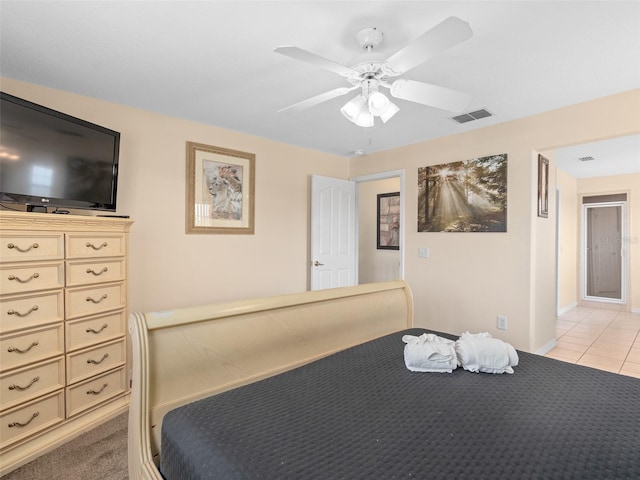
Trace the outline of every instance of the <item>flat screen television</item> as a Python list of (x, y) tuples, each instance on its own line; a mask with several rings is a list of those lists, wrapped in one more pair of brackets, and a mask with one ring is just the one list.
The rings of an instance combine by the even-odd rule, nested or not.
[(0, 111), (0, 203), (8, 202), (26, 205), (28, 211), (47, 211), (47, 207), (116, 211), (116, 203), (120, 133), (92, 123), (5, 93), (0, 91), (1, 98)]

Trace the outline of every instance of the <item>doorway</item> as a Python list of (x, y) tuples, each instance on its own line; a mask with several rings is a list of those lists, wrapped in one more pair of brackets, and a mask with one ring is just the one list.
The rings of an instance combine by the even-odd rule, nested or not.
[[(404, 279), (404, 244), (406, 223), (405, 218), (405, 170), (396, 170), (352, 178), (358, 188), (357, 200), (359, 213), (356, 230), (357, 241), (358, 275), (358, 284), (380, 281)], [(376, 250), (376, 231), (377, 225), (373, 217), (361, 218), (364, 211), (376, 211), (374, 204), (377, 193), (400, 192), (400, 197), (398, 250)], [(369, 192), (369, 196), (364, 196), (365, 189)], [(375, 186), (380, 186), (382, 190), (377, 191)], [(368, 206), (362, 203), (368, 201)], [(364, 246), (368, 244), (371, 249)], [(371, 192), (376, 192), (372, 196)]]
[[(326, 177), (312, 176), (311, 189), (311, 228), (309, 289), (314, 290), (359, 284), (358, 274), (359, 254), (358, 241), (360, 226), (356, 206), (345, 208), (346, 204), (352, 205), (350, 199), (354, 194), (347, 192), (338, 195), (340, 202), (336, 199), (334, 194), (347, 184), (351, 184), (355, 193), (357, 185), (367, 182), (376, 182), (387, 179), (398, 179), (398, 190), (400, 194), (399, 256), (397, 270), (392, 277), (400, 279), (404, 278), (405, 185), (405, 170), (397, 170), (352, 178), (348, 181)], [(348, 267), (336, 268), (341, 257), (353, 259)], [(334, 230), (334, 223), (341, 231), (354, 232), (343, 234), (328, 234)], [(319, 188), (318, 179), (322, 182), (324, 188)], [(327, 202), (322, 200), (325, 191)], [(338, 244), (341, 248), (333, 248), (334, 244)], [(353, 207), (353, 214), (348, 213)]]
[[(357, 193), (356, 186), (369, 182), (376, 182), (388, 179), (397, 179), (399, 183), (397, 189), (400, 194), (399, 254), (397, 272), (391, 275), (394, 278), (404, 279), (405, 198), (404, 194), (405, 182), (405, 170), (394, 170), (352, 178), (348, 181), (323, 177), (318, 177), (321, 181), (326, 183), (325, 188), (332, 200), (325, 202), (321, 201), (321, 189), (317, 187), (318, 182), (311, 181), (311, 228), (309, 289), (314, 290), (360, 284), (358, 277), (359, 263), (363, 261), (370, 261), (370, 258), (361, 259), (359, 249), (359, 219), (357, 214), (347, 214), (344, 206), (347, 202), (333, 200), (333, 192), (339, 190), (343, 184), (351, 184)], [(353, 240), (338, 242), (348, 254), (353, 260), (349, 269), (350, 274), (332, 274), (338, 262), (336, 257), (346, 256), (344, 252), (326, 246), (333, 245), (338, 238), (344, 239), (353, 238)], [(336, 221), (339, 228), (354, 232), (354, 234), (336, 235), (325, 233), (333, 231), (332, 222)], [(347, 193), (340, 197), (345, 199), (353, 195)], [(328, 209), (333, 213), (329, 215), (322, 212)], [(357, 211), (357, 205), (352, 208)], [(358, 200), (356, 192), (356, 205)]]
[(357, 183), (357, 196), (358, 228), (357, 232), (358, 246), (358, 284), (395, 280), (400, 278), (399, 217), (399, 177), (381, 180)]
[(626, 257), (623, 240), (626, 234), (626, 194), (612, 195), (584, 196), (582, 202), (582, 218), (583, 222), (582, 243), (582, 299), (586, 301), (619, 304), (626, 304)]

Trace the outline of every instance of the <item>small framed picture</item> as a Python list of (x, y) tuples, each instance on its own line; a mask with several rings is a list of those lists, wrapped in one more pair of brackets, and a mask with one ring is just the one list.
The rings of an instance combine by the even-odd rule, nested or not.
[(255, 154), (191, 142), (187, 142), (186, 189), (187, 193), (186, 206), (186, 234), (254, 234), (254, 224)]
[(395, 192), (391, 193), (377, 194), (377, 249), (399, 250), (400, 216), (400, 192)]
[(541, 155), (538, 155), (538, 217), (548, 218), (549, 197), (548, 193), (549, 171), (549, 160)]

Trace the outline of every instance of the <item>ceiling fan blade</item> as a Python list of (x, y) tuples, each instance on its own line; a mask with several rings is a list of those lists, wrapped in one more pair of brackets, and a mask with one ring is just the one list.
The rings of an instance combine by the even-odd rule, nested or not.
[(460, 112), (465, 110), (471, 101), (471, 96), (467, 94), (439, 86), (411, 80), (403, 79), (398, 79), (391, 84), (390, 92), (393, 97), (426, 105), (453, 112)]
[(357, 77), (358, 73), (354, 70), (350, 68), (310, 52), (294, 46), (278, 46), (273, 51), (295, 59), (323, 68), (348, 78)]
[(280, 110), (276, 113), (293, 112), (298, 112), (332, 99), (346, 94), (359, 87), (356, 86), (352, 87), (340, 87), (335, 89), (315, 96), (302, 101)]
[(456, 17), (450, 17), (439, 24), (419, 37), (411, 43), (400, 50), (387, 59), (386, 65), (397, 74), (403, 73), (430, 59), (440, 53), (466, 40), (472, 36), (473, 32), (468, 23)]

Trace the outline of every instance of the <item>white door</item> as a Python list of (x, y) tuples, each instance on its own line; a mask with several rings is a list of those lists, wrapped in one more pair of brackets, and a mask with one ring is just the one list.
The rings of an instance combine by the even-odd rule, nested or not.
[(321, 176), (312, 176), (311, 183), (311, 273), (310, 286), (311, 290), (316, 290), (357, 285), (356, 270), (356, 183), (351, 181)]

